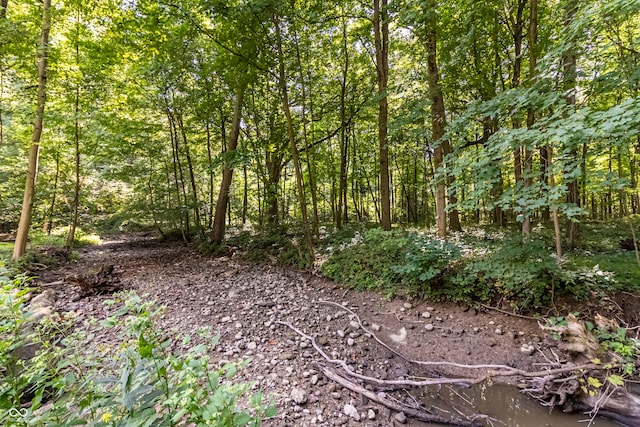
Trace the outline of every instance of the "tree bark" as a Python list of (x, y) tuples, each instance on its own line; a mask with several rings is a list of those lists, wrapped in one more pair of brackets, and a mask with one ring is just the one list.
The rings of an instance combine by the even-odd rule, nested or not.
[[(537, 71), (537, 36), (538, 14), (538, 0), (530, 0), (530, 14), (528, 34), (529, 52), (529, 76), (530, 84), (534, 84), (536, 79)], [(524, 171), (525, 177), (523, 184), (525, 192), (532, 184), (532, 178), (531, 174), (532, 170), (533, 154), (531, 148), (527, 147), (525, 149)], [(529, 237), (531, 233), (531, 225), (530, 214), (525, 206), (523, 209), (524, 218), (522, 224), (522, 233), (525, 237)], [(535, 111), (532, 107), (527, 109), (527, 128), (531, 129), (535, 122)]]
[(439, 83), (439, 79), (437, 63), (437, 38), (435, 12), (436, 4), (432, 0), (429, 4), (430, 9), (426, 13), (428, 17), (426, 25), (426, 37), (425, 42), (427, 49), (427, 59), (429, 94), (431, 101), (432, 144), (437, 144), (434, 150), (434, 172), (438, 177), (436, 180), (436, 215), (437, 233), (440, 238), (445, 238), (447, 233), (446, 202), (446, 180), (444, 171), (439, 170), (443, 167), (445, 151), (448, 146), (448, 141), (443, 141), (442, 138), (444, 134), (445, 122), (445, 111), (443, 95)]
[(343, 222), (347, 223), (347, 173), (348, 151), (348, 140), (349, 136), (347, 131), (346, 114), (346, 96), (347, 78), (349, 66), (349, 59), (347, 41), (346, 22), (343, 17), (342, 28), (344, 61), (342, 71), (340, 99), (340, 116), (341, 120), (340, 141), (340, 166), (339, 175), (338, 202), (336, 208), (336, 226), (338, 229), (342, 228)]
[(277, 45), (279, 68), (279, 75), (278, 82), (280, 89), (283, 108), (287, 124), (287, 131), (288, 135), (290, 152), (292, 157), (296, 179), (296, 184), (302, 220), (303, 232), (304, 232), (306, 248), (308, 253), (310, 264), (315, 260), (312, 238), (308, 221), (306, 201), (302, 172), (293, 124), (288, 95), (286, 76), (284, 65), (284, 59), (279, 18), (275, 15), (274, 20)]
[[(572, 109), (576, 103), (576, 78), (577, 74), (576, 61), (576, 54), (574, 48), (570, 47), (563, 53), (563, 72), (565, 96), (566, 104)], [(580, 234), (579, 222), (575, 220), (567, 219), (566, 230), (567, 245), (569, 249), (575, 248), (579, 244)], [(580, 207), (579, 187), (577, 179), (573, 178), (567, 181), (567, 203)], [(578, 7), (577, 0), (571, 0), (566, 4), (564, 28), (569, 27), (573, 21)], [(577, 149), (573, 148), (569, 154), (577, 163), (578, 154)]]
[(8, 6), (8, 0), (0, 0), (0, 19), (6, 19), (6, 14)]
[(38, 84), (36, 110), (30, 147), (28, 157), (28, 164), (22, 208), (17, 233), (12, 260), (16, 260), (25, 254), (26, 248), (31, 221), (34, 195), (38, 167), (39, 145), (43, 128), (43, 123), (46, 100), (46, 88), (47, 66), (49, 47), (49, 34), (51, 26), (51, 16), (50, 12), (51, 4), (51, 0), (43, 0), (42, 13), (42, 18), (41, 39), (38, 51)]
[[(80, 99), (80, 82), (78, 81), (75, 88), (74, 117), (74, 138), (75, 160), (75, 177), (74, 196), (72, 204), (72, 215), (68, 234), (65, 246), (66, 249), (70, 249), (74, 241), (76, 229), (78, 221), (79, 199), (80, 189), (80, 128), (79, 117), (80, 111), (79, 107)], [(75, 62), (78, 69), (80, 64), (79, 49), (79, 41), (80, 33), (79, 28), (81, 16), (80, 10), (77, 10), (77, 16), (75, 42)]]
[(374, 15), (373, 19), (376, 62), (377, 78), (379, 102), (378, 105), (378, 137), (379, 153), (380, 181), (381, 227), (387, 231), (391, 229), (391, 213), (390, 190), (389, 163), (388, 144), (387, 134), (388, 128), (388, 98), (387, 94), (388, 72), (389, 68), (388, 63), (388, 52), (389, 36), (388, 21), (387, 0), (374, 0)]
[[(232, 182), (233, 174), (233, 167), (228, 164), (225, 164), (217, 200), (211, 238), (213, 243), (220, 244), (224, 241), (226, 228), (225, 218), (227, 206), (229, 202), (229, 190)], [(232, 127), (227, 146), (227, 151), (234, 152), (237, 148), (239, 137), (242, 113), (242, 108), (245, 90), (247, 85), (246, 76), (246, 69), (240, 74), (238, 86), (236, 89), (232, 122)]]

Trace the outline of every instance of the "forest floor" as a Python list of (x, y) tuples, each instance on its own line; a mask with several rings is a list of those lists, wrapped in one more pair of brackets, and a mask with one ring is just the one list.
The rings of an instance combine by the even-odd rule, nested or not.
[[(404, 421), (409, 425), (423, 425), (371, 402), (323, 377), (314, 364), (323, 360), (312, 344), (281, 322), (286, 322), (312, 336), (330, 357), (343, 360), (356, 371), (382, 379), (414, 378), (434, 375), (405, 359), (466, 364), (500, 364), (530, 370), (554, 354), (547, 351), (548, 340), (536, 321), (492, 311), (477, 311), (452, 304), (413, 300), (399, 296), (391, 300), (377, 293), (348, 290), (322, 277), (277, 265), (248, 263), (231, 255), (216, 258), (203, 255), (181, 242), (161, 242), (151, 236), (127, 235), (105, 240), (103, 244), (82, 249), (78, 260), (41, 274), (37, 283), (47, 283), (62, 280), (69, 275), (86, 273), (100, 265), (111, 264), (123, 285), (167, 308), (159, 320), (161, 330), (177, 337), (183, 334), (195, 335), (200, 328), (207, 327), (221, 338), (212, 353), (214, 362), (223, 363), (243, 358), (251, 358), (251, 362), (237, 374), (236, 380), (257, 381), (257, 387), (273, 397), (279, 410), (278, 415), (263, 424), (269, 426), (306, 425), (352, 425), (385, 426)], [(102, 304), (111, 295), (98, 295), (79, 298), (67, 284), (56, 288), (58, 311), (76, 311), (81, 318), (108, 316), (109, 308)], [(357, 423), (344, 412), (347, 404), (354, 405), (361, 419)], [(455, 367), (443, 365), (434, 370), (440, 375), (457, 375)], [(95, 336), (96, 344), (102, 340), (115, 342), (119, 337), (107, 335)], [(523, 350), (529, 345), (536, 349), (532, 354)], [(376, 341), (376, 337), (385, 343), (387, 348)], [(402, 399), (414, 399), (407, 394)]]

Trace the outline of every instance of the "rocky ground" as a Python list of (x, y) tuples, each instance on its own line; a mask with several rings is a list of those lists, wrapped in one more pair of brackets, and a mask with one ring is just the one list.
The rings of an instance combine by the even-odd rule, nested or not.
[[(287, 322), (313, 337), (330, 357), (344, 360), (353, 370), (382, 379), (414, 378), (432, 374), (453, 375), (460, 373), (450, 366), (440, 366), (428, 373), (398, 355), (414, 360), (471, 364), (503, 364), (528, 370), (536, 363), (545, 361), (542, 332), (536, 321), (495, 312), (480, 312), (455, 305), (413, 300), (399, 297), (389, 301), (379, 294), (348, 290), (322, 277), (270, 264), (251, 264), (232, 256), (217, 258), (204, 256), (180, 242), (160, 242), (151, 237), (130, 237), (106, 242), (102, 245), (82, 249), (79, 260), (42, 275), (39, 283), (61, 280), (71, 274), (85, 273), (100, 265), (109, 264), (125, 286), (166, 306), (161, 327), (176, 334), (193, 334), (202, 327), (208, 327), (221, 338), (212, 355), (220, 363), (241, 358), (251, 358), (251, 363), (239, 373), (239, 380), (258, 380), (258, 387), (274, 397), (280, 412), (276, 417), (265, 422), (266, 426), (346, 425), (383, 426), (398, 424), (421, 425), (400, 413), (383, 408), (323, 377), (313, 364), (323, 359), (310, 342), (280, 322)], [(74, 298), (73, 290), (67, 286), (57, 288), (57, 311), (75, 310), (82, 316), (106, 316), (102, 303), (109, 295)], [(414, 395), (399, 393), (397, 399), (414, 399)], [(378, 337), (388, 348), (377, 342)]]

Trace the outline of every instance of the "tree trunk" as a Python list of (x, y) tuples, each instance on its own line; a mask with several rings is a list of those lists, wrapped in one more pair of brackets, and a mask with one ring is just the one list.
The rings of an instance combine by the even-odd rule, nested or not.
[(279, 18), (276, 14), (274, 18), (275, 29), (277, 44), (279, 68), (279, 75), (278, 82), (281, 94), (283, 108), (287, 124), (287, 129), (290, 151), (294, 167), (298, 197), (302, 219), (302, 223), (306, 246), (309, 257), (309, 262), (312, 263), (315, 259), (313, 243), (308, 221), (306, 201), (302, 172), (293, 124), (289, 102), (283, 52)]
[(378, 131), (380, 178), (381, 227), (387, 231), (391, 229), (390, 177), (389, 176), (389, 161), (387, 131), (388, 121), (388, 97), (387, 92), (388, 72), (389, 68), (388, 63), (388, 50), (389, 38), (387, 0), (374, 0), (374, 15), (373, 19), (375, 46), (378, 92), (379, 99), (378, 108)]
[[(569, 47), (563, 54), (563, 72), (565, 96), (566, 104), (572, 109), (576, 103), (576, 77), (577, 73), (576, 68), (576, 54), (573, 48)], [(566, 227), (567, 247), (571, 249), (578, 246), (580, 237), (580, 231), (579, 222), (570, 218), (567, 222)], [(567, 203), (580, 207), (580, 202), (578, 182), (576, 178), (571, 178), (567, 183)], [(570, 0), (567, 4), (565, 12), (565, 27), (569, 27), (573, 22), (577, 9), (577, 0)], [(577, 149), (572, 149), (568, 155), (577, 162), (578, 154)]]
[[(74, 109), (74, 122), (75, 176), (74, 196), (72, 204), (72, 216), (65, 246), (66, 249), (70, 249), (74, 241), (78, 219), (80, 184), (80, 130), (79, 121), (80, 81), (76, 82)], [(76, 26), (75, 43), (75, 62), (78, 69), (80, 65), (79, 48), (79, 39), (80, 35), (79, 28), (81, 16), (80, 10), (78, 10)]]
[(6, 15), (8, 4), (8, 0), (0, 0), (0, 19), (6, 19)]
[(348, 140), (349, 136), (346, 127), (346, 98), (347, 78), (349, 66), (349, 61), (346, 26), (346, 22), (343, 17), (342, 28), (344, 61), (342, 71), (340, 99), (340, 116), (341, 120), (340, 139), (340, 159), (339, 182), (339, 187), (338, 191), (339, 201), (337, 205), (336, 220), (336, 226), (338, 229), (342, 228), (343, 222), (347, 222), (347, 173), (348, 151)]
[(447, 233), (446, 202), (446, 181), (444, 171), (442, 172), (445, 150), (448, 145), (442, 139), (444, 134), (445, 120), (445, 111), (443, 95), (439, 83), (439, 79), (437, 63), (437, 38), (435, 12), (436, 4), (432, 0), (429, 4), (430, 10), (426, 11), (428, 18), (426, 25), (426, 37), (425, 42), (427, 49), (427, 59), (429, 94), (431, 99), (431, 109), (432, 143), (437, 144), (434, 150), (434, 171), (437, 177), (436, 182), (436, 215), (437, 233), (440, 238), (445, 238)]
[(55, 207), (57, 199), (57, 194), (59, 181), (60, 171), (60, 153), (59, 148), (56, 148), (55, 157), (56, 170), (55, 171), (53, 190), (51, 201), (48, 212), (48, 217), (47, 224), (45, 228), (45, 232), (50, 235), (52, 230), (53, 224), (53, 216), (55, 211)]
[(38, 165), (39, 145), (43, 127), (43, 122), (46, 99), (46, 85), (47, 65), (49, 46), (49, 34), (51, 26), (51, 16), (50, 12), (51, 0), (43, 0), (42, 15), (42, 28), (40, 45), (38, 51), (38, 84), (36, 109), (30, 148), (28, 158), (28, 164), (22, 208), (16, 238), (12, 260), (16, 260), (25, 254), (31, 220)]
[[(229, 204), (229, 192), (232, 181), (233, 173), (233, 167), (226, 163), (223, 170), (223, 175), (217, 200), (211, 238), (213, 243), (220, 244), (224, 241), (226, 227), (225, 218), (228, 202)], [(234, 109), (232, 121), (232, 127), (227, 146), (227, 150), (232, 152), (236, 150), (239, 138), (241, 124), (242, 108), (245, 90), (247, 85), (246, 78), (246, 70), (240, 74), (238, 86), (236, 90), (234, 102)]]
[[(535, 83), (537, 72), (537, 36), (538, 14), (538, 0), (530, 0), (530, 17), (528, 34), (529, 52), (529, 77), (531, 85)], [(525, 177), (523, 184), (525, 193), (532, 184), (532, 172), (533, 154), (531, 149), (527, 147), (525, 149), (524, 171)], [(526, 237), (529, 237), (531, 233), (531, 226), (530, 213), (525, 206), (523, 210), (522, 234)], [(535, 122), (535, 109), (529, 108), (527, 112), (527, 127), (530, 131)]]
[[(72, 216), (68, 234), (65, 246), (66, 249), (70, 249), (73, 243), (78, 220), (80, 186), (80, 144), (79, 115), (79, 85), (77, 83), (75, 97), (75, 113), (74, 126), (75, 160), (75, 177), (74, 196), (72, 204)], [(76, 43), (76, 49), (79, 47)]]

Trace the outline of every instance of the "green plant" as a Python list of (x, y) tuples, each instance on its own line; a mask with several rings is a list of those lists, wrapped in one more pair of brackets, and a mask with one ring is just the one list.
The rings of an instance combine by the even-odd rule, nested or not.
[[(126, 293), (108, 303), (116, 309), (112, 316), (100, 323), (93, 321), (87, 328), (69, 331), (68, 326), (74, 322), (59, 316), (43, 323), (36, 335), (26, 335), (19, 306), (13, 301), (3, 301), (3, 314), (9, 310), (10, 315), (3, 316), (0, 344), (6, 348), (18, 346), (26, 340), (38, 339), (39, 349), (33, 358), (23, 360), (19, 371), (1, 372), (0, 421), (1, 425), (30, 426), (69, 426), (89, 423), (96, 426), (175, 426), (179, 425), (220, 426), (258, 426), (262, 417), (274, 415), (275, 407), (264, 403), (264, 396), (259, 392), (249, 396), (254, 383), (238, 383), (231, 381), (237, 370), (249, 362), (229, 363), (215, 369), (207, 354), (207, 345), (197, 345), (183, 352), (170, 351), (170, 342), (162, 339), (153, 321), (161, 310), (133, 293)], [(124, 340), (118, 344), (87, 345), (102, 328), (118, 328)], [(26, 391), (31, 397), (27, 409), (21, 408), (19, 396), (24, 396)], [(189, 338), (183, 337), (183, 344), (189, 344)], [(48, 399), (49, 403), (45, 411), (43, 405)], [(210, 341), (215, 346), (217, 337)]]
[(411, 243), (405, 248), (406, 254), (402, 264), (391, 265), (390, 269), (401, 277), (403, 283), (407, 285), (409, 293), (425, 297), (437, 298), (442, 290), (434, 288), (438, 285), (442, 286), (452, 263), (459, 259), (461, 252), (457, 246), (449, 242), (438, 240), (427, 240), (417, 235), (411, 235)]
[(345, 284), (350, 287), (358, 289), (382, 289), (389, 295), (393, 295), (397, 290), (400, 275), (392, 270), (392, 266), (398, 265), (404, 261), (407, 247), (411, 241), (410, 237), (404, 232), (399, 230), (385, 231), (378, 229), (370, 229), (361, 234), (357, 232), (352, 239), (335, 249), (322, 268), (323, 274), (332, 279)]

